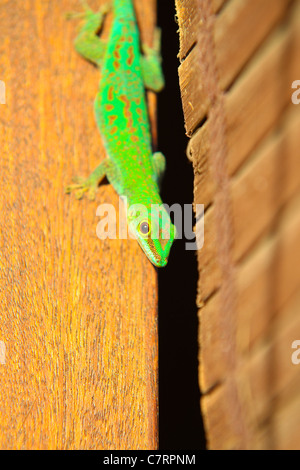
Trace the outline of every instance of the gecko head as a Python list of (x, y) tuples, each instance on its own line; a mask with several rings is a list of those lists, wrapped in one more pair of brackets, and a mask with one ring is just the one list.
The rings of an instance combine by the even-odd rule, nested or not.
[(174, 240), (176, 237), (176, 228), (172, 223), (170, 217), (163, 204), (152, 204), (149, 210), (146, 206), (141, 204), (135, 204), (128, 209), (128, 223), (130, 232), (137, 240), (142, 249), (153, 264), (157, 267), (164, 267), (167, 263), (170, 250)]

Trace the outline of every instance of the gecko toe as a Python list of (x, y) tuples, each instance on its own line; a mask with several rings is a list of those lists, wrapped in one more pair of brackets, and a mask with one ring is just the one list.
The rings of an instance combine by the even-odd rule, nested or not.
[(85, 192), (85, 189), (83, 188), (76, 190), (74, 194), (76, 199), (78, 200), (82, 199)]
[(89, 190), (87, 195), (88, 199), (92, 201), (95, 200), (97, 188), (95, 187), (91, 187)]

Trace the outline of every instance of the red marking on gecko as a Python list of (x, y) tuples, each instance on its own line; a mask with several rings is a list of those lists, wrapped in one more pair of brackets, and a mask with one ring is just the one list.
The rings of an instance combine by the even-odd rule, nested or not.
[(111, 115), (107, 118), (109, 119), (109, 125), (111, 126), (117, 118), (117, 116), (115, 115)]
[(127, 97), (126, 95), (120, 95), (119, 99), (125, 104), (124, 113), (125, 118), (128, 120), (128, 125), (130, 129), (132, 129), (133, 123), (132, 114), (130, 110), (130, 101)]
[(111, 101), (113, 100), (114, 89), (113, 86), (110, 86), (108, 92), (108, 100)]
[(111, 130), (111, 134), (115, 134), (118, 130), (117, 126), (114, 126)]
[(107, 111), (112, 111), (114, 108), (115, 107), (111, 104), (107, 104), (106, 103), (105, 108)]
[(126, 61), (128, 66), (131, 66), (133, 64), (134, 56), (134, 51), (133, 46), (129, 46), (128, 49), (128, 56), (127, 61)]
[(138, 116), (138, 121), (139, 123), (143, 123), (144, 122), (142, 109), (140, 108), (136, 108), (136, 111), (139, 117)]
[(114, 58), (118, 60), (122, 59), (121, 58), (121, 55), (118, 49), (119, 49), (120, 48), (120, 44), (119, 47), (119, 48), (116, 46), (116, 48), (113, 53)]

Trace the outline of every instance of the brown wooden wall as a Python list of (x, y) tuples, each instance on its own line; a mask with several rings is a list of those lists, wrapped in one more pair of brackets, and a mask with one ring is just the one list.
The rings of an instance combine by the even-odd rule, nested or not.
[(194, 203), (205, 204), (205, 230), (204, 247), (198, 252), (199, 278), (198, 288), (200, 365), (199, 380), (203, 396), (201, 401), (209, 447), (213, 449), (300, 449), (300, 366), (292, 363), (292, 341), (300, 339), (300, 156), (299, 151), (300, 106), (291, 104), (292, 82), (300, 78), (300, 0), (176, 0), (180, 36), (179, 73), (186, 132), (191, 138), (187, 152), (194, 169)]
[[(95, 203), (64, 195), (64, 188), (76, 174), (87, 175), (104, 157), (104, 151), (93, 115), (93, 103), (100, 75), (98, 70), (77, 55), (72, 46), (79, 20), (66, 21), (65, 12), (80, 10), (80, 2), (73, 0), (50, 1), (18, 0), (2, 0), (0, 11), (0, 79), (6, 83), (6, 104), (0, 104), (0, 384), (0, 449), (155, 449), (157, 445), (157, 293), (156, 272), (134, 240), (100, 241), (96, 235), (96, 209), (101, 202), (110, 203), (118, 209), (118, 197), (110, 185), (100, 187)], [(136, 0), (136, 7), (144, 41), (151, 44), (155, 19), (155, 0)], [(89, 0), (90, 7), (98, 8), (101, 2)], [(151, 96), (152, 112), (155, 105)]]

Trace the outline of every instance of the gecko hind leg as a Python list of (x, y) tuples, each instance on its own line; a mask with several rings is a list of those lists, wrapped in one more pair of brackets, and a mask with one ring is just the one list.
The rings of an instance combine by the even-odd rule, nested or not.
[(145, 44), (142, 45), (142, 50), (144, 55), (141, 58), (141, 62), (143, 78), (144, 83), (145, 87), (155, 92), (158, 92), (162, 90), (164, 86), (164, 78), (161, 63), (162, 62), (161, 55), (161, 32), (160, 28), (156, 28), (154, 35), (154, 43), (152, 48)]
[(101, 162), (97, 168), (92, 172), (88, 178), (76, 177), (74, 179), (74, 184), (68, 185), (65, 191), (68, 194), (74, 191), (75, 197), (77, 199), (81, 199), (86, 191), (89, 200), (94, 200), (99, 183), (102, 181), (109, 171), (112, 164), (108, 158)]
[(96, 65), (101, 66), (102, 61), (106, 48), (106, 41), (105, 41), (98, 37), (97, 33), (101, 30), (106, 15), (112, 7), (109, 3), (104, 5), (96, 12), (90, 9), (86, 1), (81, 1), (84, 12), (78, 13), (69, 13), (67, 17), (72, 18), (81, 17), (84, 21), (83, 25), (80, 28), (78, 35), (75, 39), (74, 44), (76, 51), (83, 57)]

